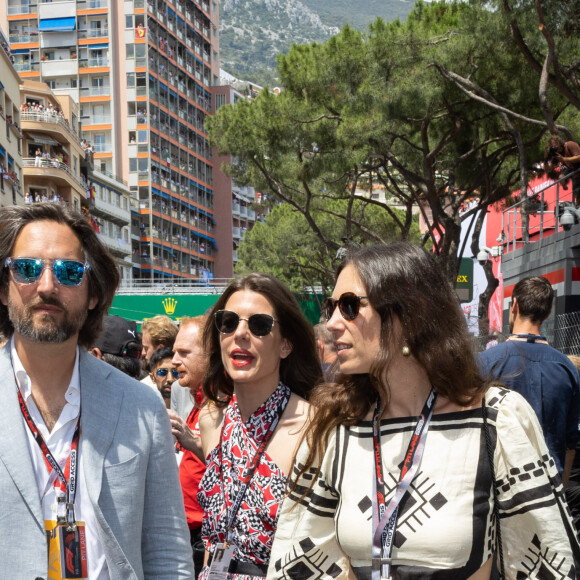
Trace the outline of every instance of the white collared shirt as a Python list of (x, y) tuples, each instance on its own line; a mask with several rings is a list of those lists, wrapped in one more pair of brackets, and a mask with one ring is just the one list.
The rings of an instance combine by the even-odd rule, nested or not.
[[(30, 380), (19, 358), (12, 337), (11, 344), (11, 354), (14, 371), (18, 387), (36, 426), (42, 435), (51, 453), (58, 463), (63, 466), (70, 453), (73, 436), (80, 411), (81, 396), (80, 392), (79, 353), (77, 349), (74, 367), (69, 387), (65, 395), (66, 403), (53, 429), (49, 432), (32, 396)], [(79, 443), (79, 482), (75, 502), (75, 516), (77, 520), (85, 522), (86, 529), (88, 576), (91, 580), (110, 580), (103, 545), (98, 534), (98, 526), (93, 507), (88, 494), (82, 460), (82, 450), (83, 438), (82, 431)], [(24, 418), (22, 417), (42, 508), (44, 520), (52, 521), (56, 520), (56, 498), (53, 484), (49, 484), (50, 475), (40, 448)]]

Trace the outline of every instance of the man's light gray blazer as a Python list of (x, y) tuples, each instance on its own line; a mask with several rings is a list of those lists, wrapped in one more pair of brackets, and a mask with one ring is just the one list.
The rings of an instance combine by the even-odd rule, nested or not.
[[(81, 405), (81, 431), (80, 456), (90, 499), (94, 509), (112, 580), (160, 579), (173, 580), (194, 578), (189, 532), (187, 527), (169, 423), (165, 407), (153, 391), (80, 349)], [(17, 389), (8, 345), (0, 350), (0, 578), (31, 580), (47, 578), (47, 547), (41, 506), (17, 395)]]

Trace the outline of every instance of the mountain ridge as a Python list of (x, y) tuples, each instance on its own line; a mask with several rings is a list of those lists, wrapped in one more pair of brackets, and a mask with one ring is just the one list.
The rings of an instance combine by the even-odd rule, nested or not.
[(294, 43), (324, 42), (341, 29), (347, 23), (358, 29), (364, 29), (379, 16), (386, 20), (404, 19), (413, 6), (413, 2), (406, 0), (362, 0), (366, 10), (352, 15), (352, 0), (224, 0), (221, 5), (220, 30), (221, 67), (232, 75), (262, 85), (274, 86), (278, 84), (276, 73), (276, 54), (287, 52)]

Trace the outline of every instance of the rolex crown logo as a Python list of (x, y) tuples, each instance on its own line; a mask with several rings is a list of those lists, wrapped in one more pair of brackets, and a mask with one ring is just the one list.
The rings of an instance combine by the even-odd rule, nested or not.
[(174, 314), (176, 308), (177, 302), (178, 301), (170, 297), (163, 300), (162, 303), (164, 307), (165, 313), (170, 316)]

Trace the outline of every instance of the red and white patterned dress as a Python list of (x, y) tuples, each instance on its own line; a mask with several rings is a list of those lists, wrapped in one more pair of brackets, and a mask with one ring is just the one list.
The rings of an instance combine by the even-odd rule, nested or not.
[[(209, 455), (206, 471), (199, 485), (198, 500), (204, 511), (202, 527), (202, 537), (206, 548), (212, 555), (217, 544), (225, 541), (228, 515), (240, 489), (243, 472), (251, 463), (260, 444), (275, 418), (281, 401), (290, 397), (290, 389), (280, 382), (275, 391), (250, 417), (245, 424), (242, 420), (234, 394), (225, 412), (222, 428), (221, 443)], [(233, 560), (261, 565), (268, 564), (280, 506), (286, 490), (286, 476), (276, 464), (264, 453), (248, 486), (243, 501), (234, 521), (233, 540), (235, 547)], [(228, 574), (229, 580), (251, 580), (252, 576), (240, 574)], [(205, 567), (199, 577), (200, 580), (207, 578), (209, 568)]]

